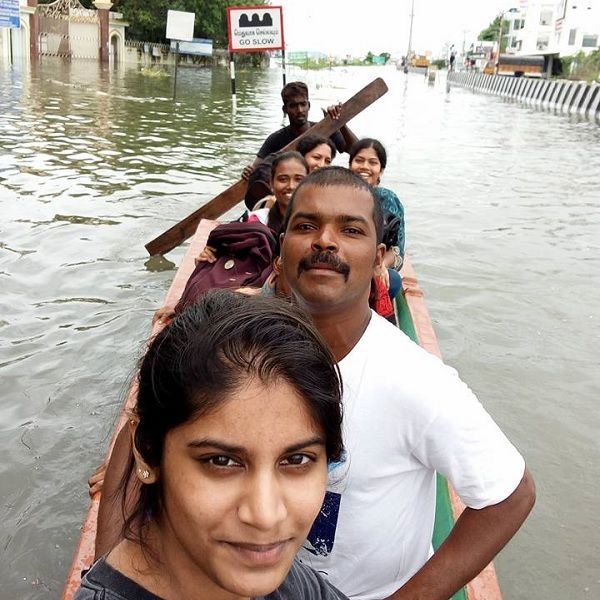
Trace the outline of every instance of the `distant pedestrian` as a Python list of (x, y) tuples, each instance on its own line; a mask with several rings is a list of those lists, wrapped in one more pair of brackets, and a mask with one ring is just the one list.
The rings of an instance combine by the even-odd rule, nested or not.
[(450, 55), (450, 71), (454, 71), (454, 68), (456, 57), (454, 50)]

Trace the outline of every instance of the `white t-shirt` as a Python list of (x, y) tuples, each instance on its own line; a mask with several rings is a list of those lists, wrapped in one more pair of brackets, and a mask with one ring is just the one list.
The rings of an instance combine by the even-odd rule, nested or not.
[(328, 490), (323, 507), (300, 554), (301, 560), (327, 576), (332, 583), (353, 600), (382, 599), (396, 592), (430, 557), (436, 498), (435, 470), (446, 476), (467, 506), (477, 509), (502, 502), (515, 490), (524, 475), (524, 460), (454, 370), (410, 340), (405, 334), (374, 312), (367, 329), (355, 347), (340, 363), (344, 392), (344, 442), (347, 459), (330, 467)]

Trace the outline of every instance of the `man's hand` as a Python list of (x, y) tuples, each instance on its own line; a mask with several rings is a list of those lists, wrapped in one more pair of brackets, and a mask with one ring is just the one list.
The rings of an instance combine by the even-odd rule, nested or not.
[(152, 321), (152, 325), (158, 322), (168, 325), (175, 315), (175, 311), (174, 307), (169, 305), (165, 305), (160, 308), (154, 313)]
[(96, 493), (101, 492), (104, 484), (104, 479), (107, 466), (106, 462), (102, 462), (95, 470), (91, 476), (88, 480), (89, 491), (88, 491), (90, 498), (94, 497)]
[(389, 290), (390, 285), (388, 268), (383, 264), (380, 266), (376, 267), (374, 273), (375, 277), (381, 279), (385, 286), (385, 288)]
[(216, 253), (216, 249), (208, 246), (206, 246), (200, 254), (195, 260), (196, 265), (200, 263), (200, 262), (204, 262), (215, 263), (217, 259)]
[(253, 165), (248, 165), (244, 168), (242, 172), (241, 177), (243, 180), (248, 181), (249, 178), (254, 169), (254, 165), (252, 164)]
[(327, 107), (326, 109), (322, 109), (324, 116), (330, 116), (334, 120), (338, 120), (341, 114), (342, 103), (340, 101), (338, 104)]

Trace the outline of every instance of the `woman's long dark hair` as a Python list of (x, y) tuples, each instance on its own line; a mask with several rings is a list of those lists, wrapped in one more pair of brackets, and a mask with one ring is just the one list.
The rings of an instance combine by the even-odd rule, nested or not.
[[(212, 290), (180, 314), (152, 340), (141, 364), (138, 377), (138, 393), (135, 413), (138, 420), (134, 443), (143, 460), (154, 469), (161, 465), (166, 434), (175, 427), (213, 411), (224, 403), (248, 378), (255, 377), (265, 384), (282, 378), (303, 398), (313, 419), (323, 430), (328, 461), (338, 461), (342, 452), (341, 381), (336, 363), (330, 350), (304, 314), (300, 310), (281, 300), (262, 297), (249, 297), (227, 290)], [(125, 523), (123, 536), (146, 547), (144, 523), (161, 516), (163, 496), (160, 475), (156, 483), (142, 485), (137, 503), (128, 517), (126, 511), (135, 466), (133, 456), (122, 480)]]

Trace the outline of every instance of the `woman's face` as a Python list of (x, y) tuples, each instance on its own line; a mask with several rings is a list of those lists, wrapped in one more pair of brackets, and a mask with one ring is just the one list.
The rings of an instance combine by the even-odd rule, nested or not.
[(332, 154), (330, 146), (324, 143), (317, 146), (303, 156), (309, 165), (309, 173), (316, 169), (330, 165), (332, 161)]
[(296, 159), (290, 159), (281, 162), (277, 165), (275, 173), (271, 183), (272, 189), (279, 207), (282, 214), (284, 214), (292, 194), (301, 181), (307, 174), (304, 165)]
[(380, 179), (383, 174), (383, 170), (376, 151), (372, 148), (367, 148), (360, 150), (352, 160), (350, 165), (350, 169), (361, 177), (370, 184), (374, 186), (378, 184)]
[(326, 488), (327, 468), (324, 433), (311, 417), (304, 401), (290, 385), (282, 380), (276, 380), (266, 385), (256, 379), (249, 379), (217, 410), (171, 430), (166, 437), (160, 472), (164, 498), (163, 511), (157, 525), (161, 539), (161, 551), (171, 564), (175, 562), (198, 577), (209, 597), (221, 597), (225, 592), (243, 597), (263, 596), (275, 590), (283, 581), (321, 506)]

